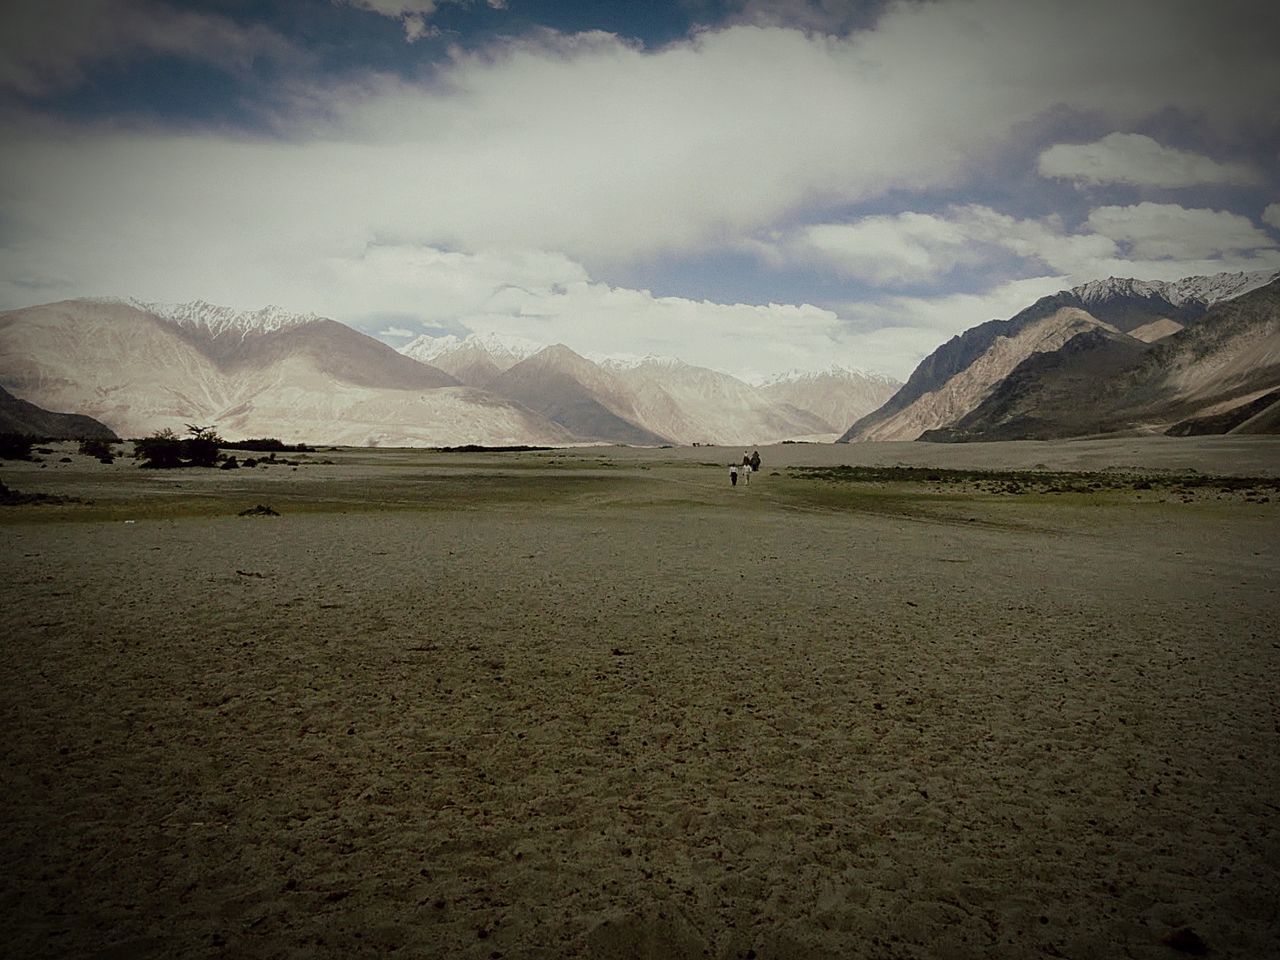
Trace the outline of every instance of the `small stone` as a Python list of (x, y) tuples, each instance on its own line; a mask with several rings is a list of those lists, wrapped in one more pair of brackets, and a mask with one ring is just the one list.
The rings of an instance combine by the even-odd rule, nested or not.
[(1209, 951), (1207, 945), (1199, 935), (1189, 927), (1181, 927), (1163, 937), (1160, 942), (1164, 945), (1180, 952), (1195, 956), (1205, 956)]

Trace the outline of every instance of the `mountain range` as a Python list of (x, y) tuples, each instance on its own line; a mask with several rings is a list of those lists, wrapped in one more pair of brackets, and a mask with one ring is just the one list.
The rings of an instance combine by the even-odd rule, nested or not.
[(186, 424), (214, 425), (226, 437), (275, 436), (298, 442), (407, 446), (464, 444), (693, 443), (759, 444), (809, 437), (834, 438), (848, 421), (847, 410), (866, 413), (894, 392), (896, 382), (851, 371), (831, 371), (825, 395), (785, 394), (783, 382), (758, 389), (725, 374), (667, 358), (591, 361), (561, 344), (544, 345), (489, 336), (420, 338), (399, 351), (340, 323), (312, 314), (292, 314), (275, 307), (245, 313), (199, 301), (177, 305), (113, 299), (80, 299), (0, 313), (0, 384), (21, 398), (49, 409), (72, 410), (94, 417), (122, 436), (142, 436), (166, 427), (181, 431)]
[(1045, 297), (1008, 320), (991, 320), (954, 337), (923, 360), (897, 393), (877, 409), (855, 421), (840, 440), (922, 440), (941, 441), (1041, 439), (1120, 433), (1275, 432), (1279, 412), (1267, 398), (1280, 389), (1280, 274), (1262, 272), (1193, 277), (1171, 283), (1108, 278)]
[(488, 335), (420, 337), (398, 350), (331, 319), (269, 307), (248, 313), (197, 301), (178, 305), (101, 299), (69, 300), (0, 314), (0, 385), (7, 410), (72, 410), (127, 438), (191, 424), (213, 425), (227, 438), (275, 436), (295, 442), (406, 446), (610, 443), (755, 445), (801, 439), (890, 440), (949, 441), (1035, 439), (1133, 433), (1280, 432), (1280, 273), (1228, 273), (1167, 282), (1106, 278), (1044, 297), (1007, 320), (990, 320), (953, 337), (920, 362), (905, 384), (845, 369), (794, 373), (757, 385), (673, 358), (586, 358), (566, 346)]

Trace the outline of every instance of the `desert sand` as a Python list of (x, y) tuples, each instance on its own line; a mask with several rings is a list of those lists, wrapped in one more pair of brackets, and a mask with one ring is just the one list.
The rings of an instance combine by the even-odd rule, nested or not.
[[(1280, 942), (1280, 497), (1272, 486), (1159, 485), (1012, 494), (973, 482), (853, 482), (792, 468), (863, 464), (1280, 476), (1280, 437), (944, 446), (917, 443), (763, 447), (764, 467), (748, 487), (729, 488), (730, 449), (636, 450), (612, 447), (497, 454), (342, 449), (253, 470), (148, 472), (123, 458), (108, 466), (59, 446), (40, 463), (0, 463), (8, 487), (85, 501), (0, 507), (0, 579), (6, 642), (0, 673), (4, 768), (0, 940), (11, 957), (130, 957), (1167, 958), (1207, 946), (1211, 957), (1270, 957)], [(237, 516), (262, 503), (280, 516)]]

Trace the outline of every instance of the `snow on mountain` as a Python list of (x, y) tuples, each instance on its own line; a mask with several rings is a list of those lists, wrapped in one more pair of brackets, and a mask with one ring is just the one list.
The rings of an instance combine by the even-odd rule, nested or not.
[[(1194, 323), (1150, 346), (1137, 339), (1099, 327), (1071, 339), (1056, 351), (1033, 355), (999, 383), (977, 407), (942, 430), (924, 434), (923, 440), (961, 440), (1047, 439), (1123, 431), (1164, 432), (1179, 435), (1228, 432), (1269, 411), (1280, 396), (1280, 284), (1272, 284), (1216, 304)], [(1277, 421), (1251, 423), (1249, 431), (1273, 432)]]
[(417, 337), (406, 344), (398, 348), (399, 352), (421, 362), (434, 363), (435, 359), (443, 353), (458, 346), (463, 340), (453, 335), (435, 337), (425, 334)]
[(901, 384), (886, 375), (848, 367), (832, 363), (829, 367), (817, 370), (796, 368), (769, 376), (757, 385), (765, 388), (781, 384), (817, 381), (824, 382), (843, 379), (865, 381), (875, 383), (892, 384), (895, 388)]
[(304, 314), (292, 313), (272, 304), (255, 311), (243, 311), (198, 300), (182, 303), (160, 303), (129, 299), (121, 302), (181, 326), (204, 331), (214, 338), (228, 333), (243, 338), (250, 334), (273, 333), (324, 319), (313, 313)]
[(1233, 405), (1249, 404), (1277, 389), (1280, 379), (1280, 274), (1266, 271), (1189, 277), (1171, 282), (1108, 278), (1045, 297), (1008, 320), (995, 320), (975, 326), (939, 347), (919, 364), (905, 385), (882, 406), (854, 423), (841, 440), (980, 439), (1045, 438), (1126, 429), (1163, 430), (1175, 421), (1216, 416)]
[(400, 348), (400, 352), (417, 360), (439, 366), (438, 360), (446, 360), (461, 350), (485, 355), (501, 370), (505, 370), (541, 351), (546, 345), (529, 339), (490, 332), (485, 334), (471, 334), (464, 338), (451, 335), (436, 337), (422, 335)]
[[(0, 313), (0, 386), (45, 409), (77, 411), (95, 417), (120, 435), (134, 438), (168, 426), (180, 431), (186, 423), (215, 424), (225, 437), (275, 436), (292, 441), (395, 445), (553, 443), (569, 440), (569, 433), (531, 411), (460, 384), (454, 377), (397, 353), (390, 346), (334, 321), (263, 310), (248, 315), (187, 304), (158, 317), (154, 310), (127, 301), (75, 300)], [(248, 336), (258, 329), (273, 336)]]
[(757, 388), (769, 400), (785, 403), (818, 417), (835, 433), (840, 433), (850, 424), (881, 406), (901, 387), (901, 383), (886, 376), (850, 369), (836, 364), (824, 370), (812, 371), (795, 370), (769, 378)]
[(604, 368), (619, 371), (637, 370), (646, 368), (655, 370), (662, 369), (672, 370), (684, 367), (691, 366), (684, 361), (674, 357), (650, 354), (645, 356), (613, 354), (594, 354), (585, 354), (591, 360)]
[(1238, 297), (1261, 287), (1280, 277), (1280, 271), (1256, 271), (1252, 272), (1222, 273), (1206, 276), (1193, 276), (1172, 283), (1172, 295), (1184, 301), (1199, 301), (1208, 306)]
[(1085, 303), (1091, 305), (1116, 298), (1135, 297), (1150, 299), (1162, 299), (1174, 306), (1189, 304), (1207, 306), (1242, 295), (1266, 284), (1280, 276), (1279, 272), (1255, 271), (1251, 272), (1232, 272), (1189, 277), (1174, 281), (1145, 281), (1129, 278), (1109, 278), (1089, 282), (1071, 289), (1072, 293)]
[(671, 357), (649, 356), (640, 358), (615, 358), (602, 361), (601, 366), (614, 375), (630, 394), (632, 408), (646, 428), (680, 442), (699, 442), (719, 444), (764, 443), (836, 432), (816, 415), (785, 402), (765, 396), (762, 392), (735, 377)]

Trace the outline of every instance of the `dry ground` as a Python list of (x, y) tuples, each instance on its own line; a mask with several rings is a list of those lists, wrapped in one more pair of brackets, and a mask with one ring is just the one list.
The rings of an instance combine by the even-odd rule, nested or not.
[[(729, 489), (726, 464), (741, 451), (596, 449), (499, 454), (348, 450), (315, 454), (295, 470), (143, 472), (123, 458), (108, 467), (59, 447), (41, 463), (0, 465), (8, 486), (93, 501), (0, 508), (5, 653), (0, 669), (4, 772), (0, 942), (11, 957), (869, 957), (1176, 957), (1201, 939), (1216, 958), (1272, 956), (1280, 935), (1280, 594), (1280, 499), (1266, 487), (1007, 492), (978, 482), (858, 482), (790, 467), (862, 463), (1280, 475), (1280, 442), (1213, 438), (1066, 444), (791, 446), (764, 449), (765, 467), (748, 488)], [(281, 517), (235, 516), (261, 502)]]

